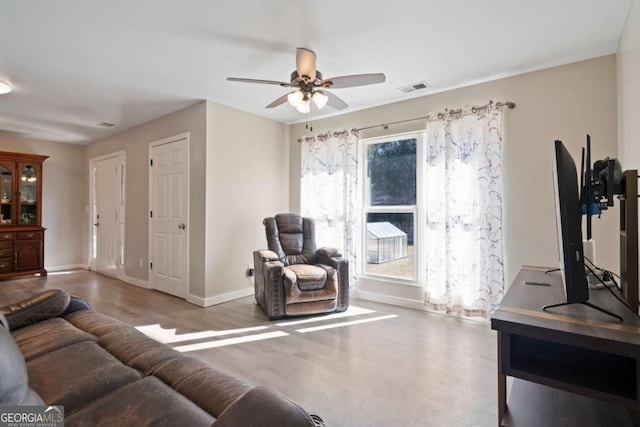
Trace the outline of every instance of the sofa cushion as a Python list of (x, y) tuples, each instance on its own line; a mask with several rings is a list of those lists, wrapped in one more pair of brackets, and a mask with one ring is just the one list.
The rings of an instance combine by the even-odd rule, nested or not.
[[(312, 266), (325, 272), (326, 276), (326, 281), (323, 288), (315, 289), (311, 286), (307, 286), (307, 290), (301, 290), (301, 287), (296, 284), (295, 280), (301, 280), (295, 276), (294, 270), (291, 270), (292, 265), (284, 269), (285, 305), (314, 302), (321, 302), (315, 306), (319, 307), (327, 307), (332, 306), (335, 310), (336, 304), (325, 304), (324, 301), (337, 299), (338, 293), (338, 278), (337, 271), (331, 267), (319, 264)], [(303, 314), (314, 313), (308, 308), (298, 314)], [(285, 310), (287, 314), (295, 312), (287, 308)]]
[(141, 373), (124, 365), (116, 358), (107, 352), (94, 341), (84, 341), (67, 346), (54, 351), (45, 353), (28, 361), (27, 365), (30, 385), (39, 392), (45, 402), (51, 405), (65, 405), (65, 414), (71, 414), (89, 403), (98, 399), (129, 383), (136, 381), (143, 377)]
[(153, 377), (147, 377), (118, 389), (101, 399), (95, 401), (65, 418), (65, 427), (84, 426), (154, 426), (187, 426), (191, 427), (210, 426), (214, 420), (212, 416), (185, 397), (177, 393), (157, 378)]
[(154, 375), (161, 379), (173, 388), (184, 395), (217, 418), (229, 405), (250, 390), (249, 386), (237, 379), (225, 373), (210, 367), (200, 360), (189, 356), (185, 356), (167, 362), (157, 369)]
[(128, 366), (141, 371), (146, 375), (151, 375), (161, 365), (172, 359), (182, 357), (181, 353), (171, 348), (148, 337), (134, 328), (130, 328), (126, 330), (117, 330), (107, 334), (102, 335), (97, 341), (106, 350)]
[(24, 357), (27, 361), (46, 353), (80, 342), (87, 341), (94, 341), (95, 337), (74, 327), (62, 318), (55, 318), (33, 324), (17, 330), (12, 333)]
[(293, 272), (296, 281), (295, 284), (303, 291), (322, 289), (325, 285), (327, 277), (327, 270), (316, 265), (300, 264), (296, 264), (285, 267), (285, 277), (289, 280), (289, 275), (287, 274), (287, 270)]
[(128, 325), (104, 314), (91, 311), (78, 311), (65, 316), (65, 320), (69, 322), (76, 327), (97, 337), (116, 331), (125, 331), (132, 328)]

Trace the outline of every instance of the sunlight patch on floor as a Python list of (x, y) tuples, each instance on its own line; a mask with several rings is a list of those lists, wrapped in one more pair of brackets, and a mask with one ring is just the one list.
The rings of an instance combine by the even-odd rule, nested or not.
[[(202, 341), (171, 347), (180, 352), (186, 352), (209, 349), (270, 339), (284, 337), (297, 333), (306, 333), (390, 319), (399, 316), (389, 315), (360, 318), (356, 320), (347, 320), (346, 318), (373, 314), (377, 311), (351, 306), (344, 312), (318, 316), (313, 316), (298, 320), (287, 321), (259, 326), (235, 329), (219, 330), (210, 330), (180, 334), (176, 333), (177, 329), (164, 328), (158, 324), (139, 326), (136, 329), (155, 341), (169, 345), (191, 341)], [(298, 329), (294, 326), (316, 322), (327, 322), (331, 322), (321, 325)], [(216, 338), (237, 334), (242, 336), (220, 339)], [(256, 332), (272, 329), (268, 332), (256, 333)], [(345, 319), (341, 321), (335, 319)]]
[(210, 330), (199, 332), (180, 334), (176, 334), (176, 329), (164, 329), (158, 324), (135, 327), (142, 333), (155, 340), (164, 344), (168, 344), (216, 337), (228, 335), (245, 333), (268, 329), (268, 326), (260, 326), (245, 328), (214, 331)]
[(281, 337), (289, 335), (288, 333), (281, 331), (274, 331), (265, 333), (241, 337), (237, 337), (219, 340), (173, 347), (174, 350), (181, 352), (185, 352), (208, 349), (230, 345), (251, 342), (275, 338)]
[(370, 322), (389, 319), (399, 317), (396, 315), (385, 315), (387, 316), (382, 316), (371, 318), (357, 320), (345, 322), (329, 324), (320, 326), (298, 329), (296, 331), (301, 333), (305, 333), (323, 330), (348, 326)]

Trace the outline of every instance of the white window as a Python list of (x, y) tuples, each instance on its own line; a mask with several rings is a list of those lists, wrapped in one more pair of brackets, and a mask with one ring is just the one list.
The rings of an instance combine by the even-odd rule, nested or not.
[(362, 235), (364, 259), (362, 274), (381, 276), (415, 282), (423, 281), (420, 255), (423, 250), (420, 233), (424, 208), (422, 181), (423, 169), (423, 134), (410, 134), (363, 141), (364, 178), (363, 183), (363, 225)]

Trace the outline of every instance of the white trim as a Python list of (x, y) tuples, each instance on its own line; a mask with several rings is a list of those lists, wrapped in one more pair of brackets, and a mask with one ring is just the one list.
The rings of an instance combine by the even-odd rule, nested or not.
[(130, 284), (146, 289), (151, 289), (149, 283), (146, 281), (138, 279), (128, 276), (124, 275), (126, 276), (119, 277), (120, 280), (126, 283)]
[(71, 264), (67, 265), (45, 266), (45, 269), (49, 272), (53, 272), (80, 269), (89, 270), (89, 266), (86, 264)]
[[(363, 166), (359, 187), (361, 207), (360, 213), (361, 223), (361, 228), (359, 232), (361, 261), (357, 266), (356, 274), (390, 280), (406, 281), (422, 286), (426, 279), (426, 266), (423, 259), (426, 248), (426, 243), (423, 235), (425, 231), (423, 225), (426, 221), (424, 174), (424, 164), (426, 137), (426, 130), (404, 132), (360, 140), (361, 144), (359, 158)], [(416, 200), (415, 205), (385, 205), (379, 206), (370, 204), (367, 179), (369, 166), (367, 155), (367, 148), (371, 145), (412, 138), (416, 139)], [(368, 213), (380, 213), (412, 214), (413, 224), (414, 269), (410, 278), (400, 278), (367, 272), (368, 246), (366, 225)]]
[[(121, 201), (125, 206), (126, 210), (126, 169), (127, 165), (126, 160), (126, 150), (120, 150), (111, 153), (94, 157), (89, 160), (89, 205), (87, 206), (88, 218), (88, 239), (87, 266), (92, 267), (93, 234), (94, 214), (93, 210), (94, 202), (94, 188), (95, 184), (94, 179), (93, 168), (96, 163), (106, 160), (116, 158), (121, 158), (124, 171), (125, 186), (121, 195)], [(125, 259), (120, 260), (121, 265), (116, 268), (119, 273), (124, 273), (124, 269)], [(125, 244), (118, 238), (118, 242), (120, 245)], [(126, 216), (124, 219), (124, 225), (126, 230)], [(101, 273), (103, 273), (95, 269), (94, 271)], [(125, 248), (125, 258), (126, 256), (126, 246)], [(115, 278), (120, 276), (111, 276)], [(118, 218), (119, 222), (122, 218)]]
[[(148, 179), (148, 202), (147, 211), (148, 233), (147, 264), (148, 284), (148, 289), (153, 289), (151, 265), (153, 261), (152, 257), (153, 245), (152, 220), (148, 214), (153, 206), (153, 183), (151, 165), (151, 153), (153, 148), (163, 145), (184, 140), (186, 141), (186, 194), (185, 219), (187, 227), (186, 240), (186, 259), (187, 263), (185, 271), (185, 276), (184, 280), (187, 287), (186, 292), (186, 298), (187, 302), (191, 296), (189, 292), (189, 273), (190, 269), (189, 260), (191, 227), (190, 226), (190, 209), (191, 165), (190, 155), (191, 155), (190, 133), (186, 132), (174, 136), (155, 141), (150, 142), (148, 146), (148, 157), (147, 161)], [(200, 304), (194, 302), (194, 304), (200, 305)], [(201, 305), (204, 307), (209, 305)]]
[(356, 296), (361, 299), (366, 300), (398, 306), (421, 310), (426, 311), (431, 311), (424, 305), (424, 301), (403, 298), (389, 295), (366, 291), (356, 290)]
[(190, 294), (186, 297), (187, 302), (203, 307), (207, 307), (223, 303), (245, 297), (250, 296), (254, 294), (254, 287), (249, 287), (251, 288), (246, 288), (211, 297), (205, 298)]

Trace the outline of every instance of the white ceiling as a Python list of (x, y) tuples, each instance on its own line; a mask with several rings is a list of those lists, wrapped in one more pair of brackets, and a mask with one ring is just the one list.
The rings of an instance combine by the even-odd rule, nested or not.
[[(305, 117), (287, 104), (268, 110), (263, 107), (289, 90), (282, 87), (225, 81), (227, 76), (286, 81), (295, 67), (295, 51), (298, 46), (308, 47), (317, 53), (317, 66), (325, 78), (350, 74), (385, 72), (386, 83), (332, 91), (350, 105), (346, 112), (538, 69), (614, 53), (632, 0), (197, 0), (0, 0), (0, 80), (11, 84), (14, 92), (0, 96), (0, 132), (40, 139), (85, 144), (206, 99), (288, 124), (303, 121)], [(432, 86), (428, 90), (404, 94), (397, 88), (424, 80)], [(313, 118), (338, 114), (327, 106)], [(98, 126), (102, 121), (116, 124), (109, 130)]]

